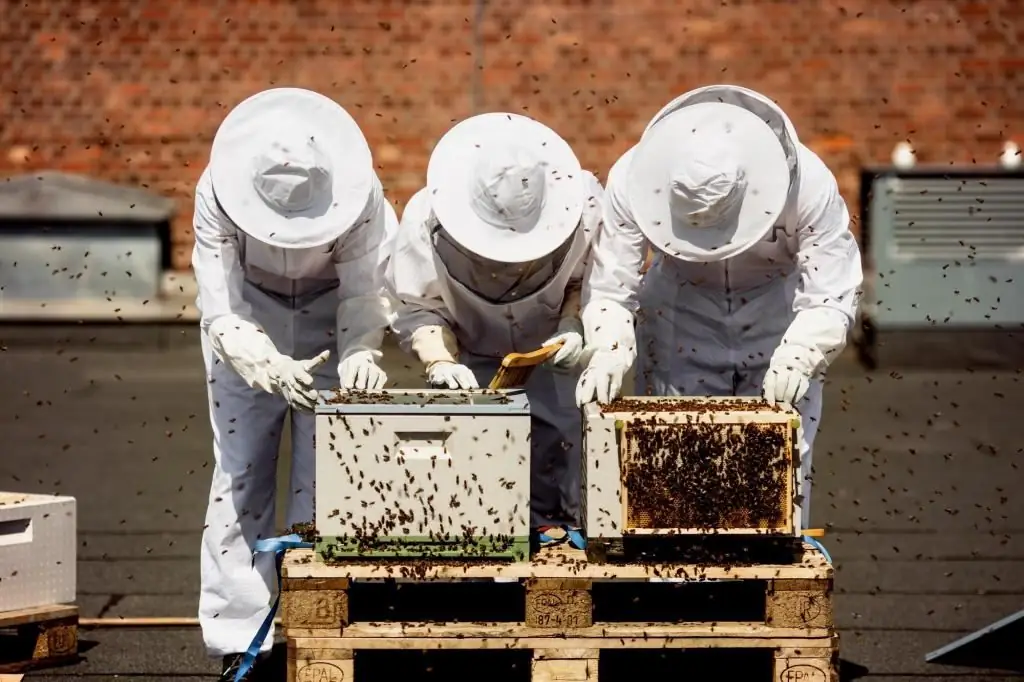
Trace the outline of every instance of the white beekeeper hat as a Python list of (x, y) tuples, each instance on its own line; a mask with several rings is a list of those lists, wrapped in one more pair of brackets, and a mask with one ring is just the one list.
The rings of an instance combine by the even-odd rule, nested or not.
[(317, 92), (296, 88), (275, 88), (253, 95), (234, 108), (220, 125), (212, 145), (210, 171), (216, 200), (238, 228), (261, 242), (284, 248), (312, 248), (331, 242), (348, 230), (363, 214), (372, 192), (374, 173), (370, 148), (357, 123), (339, 104)]
[(795, 133), (786, 115), (760, 94), (734, 86), (710, 86), (679, 97), (655, 117), (638, 143), (628, 172), (627, 183), (630, 204), (639, 227), (654, 246), (681, 259), (691, 261), (717, 261), (737, 255), (761, 240), (775, 226), (797, 177)]
[(466, 119), (449, 130), (438, 142), (430, 158), (427, 171), (427, 183), (434, 215), (449, 235), (465, 249), (486, 259), (506, 263), (523, 263), (546, 256), (565, 242), (578, 225), (586, 198), (581, 165), (568, 143), (550, 128), (528, 117), (509, 113), (488, 113)]

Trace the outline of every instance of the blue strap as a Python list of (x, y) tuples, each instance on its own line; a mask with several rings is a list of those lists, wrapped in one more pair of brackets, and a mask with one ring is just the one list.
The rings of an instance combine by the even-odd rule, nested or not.
[(282, 582), (281, 570), (283, 561), (284, 553), (287, 549), (312, 549), (314, 544), (305, 542), (296, 534), (273, 538), (257, 540), (254, 548), (253, 557), (254, 563), (256, 553), (274, 552), (278, 585), (277, 594), (269, 612), (244, 655), (235, 675), (234, 682), (240, 682), (252, 667), (268, 634), (279, 605)]
[(553, 543), (558, 541), (551, 536), (542, 531), (538, 531), (538, 539), (540, 543)]
[[(566, 532), (566, 536), (561, 542), (567, 541), (574, 549), (582, 550), (586, 548), (586, 541), (580, 530), (567, 524), (555, 526)], [(560, 541), (545, 533), (538, 531), (538, 538), (541, 543), (559, 543)]]
[(566, 530), (568, 537), (570, 546), (579, 550), (584, 550), (586, 547), (586, 540), (579, 529), (568, 526), (563, 526), (564, 530)]
[(832, 559), (829, 553), (821, 543), (817, 539), (807, 536), (803, 536), (804, 541), (810, 544), (821, 552), (827, 560), (829, 564), (833, 563)]

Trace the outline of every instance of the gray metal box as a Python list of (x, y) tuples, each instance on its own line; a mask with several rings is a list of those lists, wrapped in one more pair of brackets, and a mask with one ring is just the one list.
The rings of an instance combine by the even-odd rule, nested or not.
[(176, 211), (175, 201), (141, 188), (118, 185), (90, 177), (50, 171), (38, 171), (0, 181), (0, 304), (7, 311), (20, 308), (19, 304), (63, 310), (76, 303), (101, 302), (109, 304), (112, 314), (121, 305), (132, 307), (159, 298), (161, 273), (170, 266), (170, 222)]
[(868, 212), (865, 235), (875, 278), (863, 301), (866, 315), (877, 329), (973, 329), (990, 328), (1017, 329), (1024, 320), (1024, 289), (1019, 285), (1024, 274), (1024, 174), (971, 172), (967, 173), (949, 170), (866, 176), (873, 194)]
[(388, 389), (380, 391), (324, 391), (316, 410), (316, 503), (317, 555), (326, 560), (356, 557), (481, 557), (526, 560), (529, 555), (530, 406), (524, 391), (465, 391)]

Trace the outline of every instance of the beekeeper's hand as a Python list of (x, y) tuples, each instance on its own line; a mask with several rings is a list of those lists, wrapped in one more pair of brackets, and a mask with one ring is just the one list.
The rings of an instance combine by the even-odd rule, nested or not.
[(596, 399), (599, 403), (608, 404), (619, 396), (624, 378), (632, 363), (626, 354), (619, 350), (597, 350), (592, 356), (577, 385), (576, 394), (576, 404), (580, 407)]
[(449, 362), (436, 362), (427, 369), (428, 383), (432, 386), (440, 388), (446, 388), (454, 390), (459, 389), (466, 390), (480, 388), (473, 372), (466, 365)]
[(810, 350), (792, 344), (784, 343), (777, 348), (770, 361), (763, 383), (762, 394), (767, 403), (774, 405), (781, 403), (794, 406), (806, 395), (817, 363), (815, 353)]
[(314, 381), (312, 376), (315, 369), (327, 361), (330, 355), (330, 350), (325, 350), (314, 358), (307, 360), (296, 360), (286, 355), (278, 354), (269, 361), (266, 369), (269, 386), (272, 391), (284, 397), (288, 404), (295, 409), (306, 411), (314, 411), (318, 395), (313, 386)]
[(387, 381), (387, 374), (377, 365), (374, 354), (370, 351), (359, 351), (348, 356), (339, 364), (338, 371), (341, 388), (346, 389), (369, 390), (382, 389)]
[(584, 342), (582, 334), (582, 326), (578, 319), (566, 317), (561, 320), (558, 329), (559, 333), (545, 341), (542, 345), (547, 346), (562, 342), (562, 346), (555, 355), (544, 363), (548, 367), (560, 370), (570, 370), (579, 364), (584, 348)]

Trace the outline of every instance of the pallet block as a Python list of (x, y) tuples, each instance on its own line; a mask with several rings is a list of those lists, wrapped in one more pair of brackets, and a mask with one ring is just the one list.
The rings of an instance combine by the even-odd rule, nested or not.
[(57, 605), (14, 611), (0, 612), (0, 630), (10, 631), (7, 635), (0, 634), (0, 673), (17, 673), (72, 662), (78, 659), (78, 610), (76, 606)]
[(800, 647), (788, 647), (776, 649), (774, 663), (774, 682), (839, 682), (838, 669), (838, 636), (833, 636), (831, 643), (821, 642), (829, 646), (820, 646), (812, 645)]

